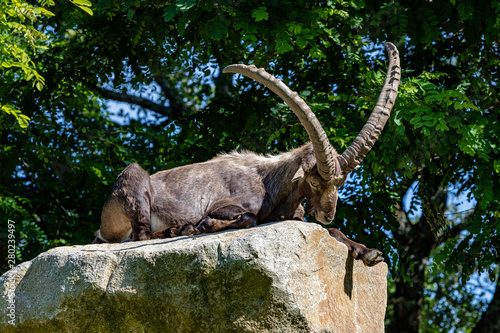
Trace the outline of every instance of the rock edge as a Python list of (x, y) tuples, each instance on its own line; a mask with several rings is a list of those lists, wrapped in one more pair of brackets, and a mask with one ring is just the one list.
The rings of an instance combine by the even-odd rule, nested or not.
[[(236, 332), (384, 332), (384, 322), (387, 294), (387, 265), (382, 263), (370, 268), (349, 257), (346, 246), (336, 241), (319, 225), (296, 221), (284, 221), (247, 229), (188, 237), (117, 244), (97, 244), (56, 248), (41, 254), (31, 261), (21, 264), (0, 277), (0, 332), (11, 332)], [(15, 325), (9, 324), (9, 291), (13, 281), (15, 290)]]

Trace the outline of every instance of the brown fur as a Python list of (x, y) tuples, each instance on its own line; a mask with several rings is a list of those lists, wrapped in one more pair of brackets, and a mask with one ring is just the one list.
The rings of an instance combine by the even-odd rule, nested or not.
[[(320, 222), (330, 223), (335, 214), (339, 186), (343, 184), (345, 178), (338, 182), (326, 182), (319, 175), (316, 169), (314, 151), (310, 143), (297, 149), (277, 155), (262, 156), (251, 152), (237, 152), (221, 155), (207, 162), (180, 167), (150, 175), (137, 164), (130, 165), (118, 176), (108, 200), (104, 206), (101, 218), (101, 226), (95, 242), (120, 242), (130, 238), (134, 240), (141, 240), (216, 232), (224, 230), (249, 227), (268, 222), (292, 219), (303, 219), (305, 211), (301, 204), (307, 198), (307, 211), (315, 216)], [(295, 178), (299, 169), (303, 170), (302, 176)]]

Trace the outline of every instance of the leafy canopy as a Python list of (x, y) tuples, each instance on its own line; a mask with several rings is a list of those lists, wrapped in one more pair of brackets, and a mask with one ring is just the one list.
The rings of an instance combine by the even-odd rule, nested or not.
[[(499, 1), (390, 2), (324, 1), (149, 1), (75, 0), (69, 3), (0, 1), (0, 69), (3, 75), (0, 84), (0, 157), (0, 208), (3, 215), (16, 222), (19, 260), (29, 260), (41, 252), (57, 245), (89, 243), (99, 225), (100, 211), (117, 175), (127, 165), (136, 161), (149, 172), (206, 160), (225, 150), (250, 149), (264, 153), (275, 153), (297, 147), (309, 139), (293, 113), (276, 96), (249, 80), (220, 74), (223, 67), (232, 63), (245, 63), (263, 67), (284, 81), (307, 101), (322, 123), (334, 147), (343, 152), (362, 128), (375, 102), (387, 70), (382, 43), (389, 40), (397, 44), (402, 59), (403, 79), (394, 111), (374, 149), (342, 189), (342, 201), (334, 224), (358, 241), (384, 251), (390, 268), (395, 298), (408, 296), (403, 291), (432, 289), (433, 282), (457, 287), (446, 278), (438, 279), (438, 273), (449, 277), (460, 269), (463, 284), (474, 271), (489, 271), (494, 278), (499, 246), (500, 172), (498, 73)], [(455, 202), (458, 197), (469, 205), (466, 213)], [(427, 303), (426, 314), (431, 315), (434, 304)], [(406, 304), (419, 304), (417, 295)], [(440, 319), (445, 326), (455, 319)]]

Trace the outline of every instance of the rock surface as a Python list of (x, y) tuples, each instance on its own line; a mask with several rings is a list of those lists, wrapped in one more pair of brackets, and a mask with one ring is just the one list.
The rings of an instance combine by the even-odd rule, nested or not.
[[(386, 303), (387, 266), (384, 262), (371, 268), (349, 258), (346, 246), (333, 239), (321, 226), (297, 221), (286, 221), (248, 229), (188, 237), (117, 244), (104, 244), (54, 248), (0, 276), (0, 332), (260, 332), (383, 332)], [(15, 325), (11, 325), (12, 313), (8, 295), (11, 282), (15, 288)]]

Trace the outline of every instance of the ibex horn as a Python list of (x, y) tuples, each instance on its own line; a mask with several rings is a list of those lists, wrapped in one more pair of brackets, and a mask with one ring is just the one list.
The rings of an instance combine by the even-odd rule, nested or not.
[(316, 157), (317, 168), (320, 175), (326, 182), (332, 180), (336, 173), (336, 153), (331, 145), (325, 132), (314, 114), (309, 107), (297, 93), (291, 90), (280, 80), (268, 73), (263, 69), (258, 69), (252, 65), (234, 64), (223, 69), (223, 73), (238, 73), (246, 76), (264, 85), (281, 97), (297, 116), (306, 130), (313, 145)]
[(353, 142), (342, 154), (338, 156), (338, 161), (343, 174), (345, 176), (360, 164), (367, 154), (372, 148), (384, 127), (389, 117), (395, 102), (401, 78), (401, 71), (399, 55), (398, 51), (394, 44), (387, 42), (384, 45), (388, 53), (389, 62), (385, 82), (377, 102), (369, 118)]

